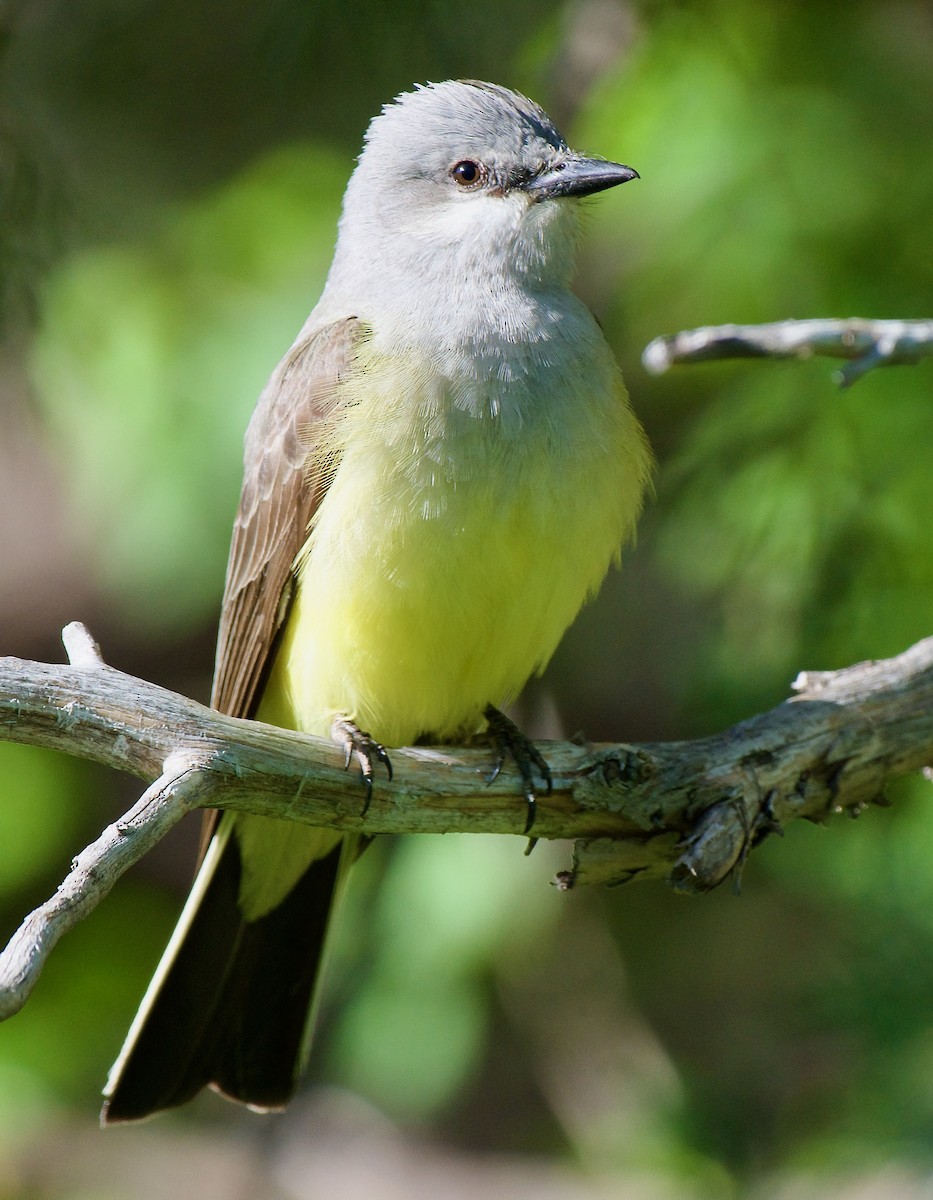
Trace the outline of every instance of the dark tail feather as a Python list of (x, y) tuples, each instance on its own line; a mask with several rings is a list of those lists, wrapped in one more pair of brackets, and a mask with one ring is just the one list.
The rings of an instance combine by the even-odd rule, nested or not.
[(281, 905), (253, 923), (244, 920), (237, 904), (241, 867), (236, 836), (226, 835), (215, 864), (206, 859), (202, 870), (211, 872), (192, 916), (182, 915), (177, 945), (173, 937), (108, 1082), (101, 1120), (105, 1124), (136, 1120), (187, 1101), (210, 1084), (228, 1097), (261, 1109), (279, 1109), (289, 1101), (297, 1084), (333, 897), (338, 880), (343, 843), (312, 864)]

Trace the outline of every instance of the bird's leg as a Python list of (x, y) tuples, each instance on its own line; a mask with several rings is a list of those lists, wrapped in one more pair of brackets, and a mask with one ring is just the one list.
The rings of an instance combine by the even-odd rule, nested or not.
[(345, 751), (345, 769), (349, 768), (352, 759), (356, 758), (366, 789), (366, 797), (362, 815), (365, 816), (371, 802), (374, 776), (374, 763), (379, 762), (385, 766), (390, 781), (393, 775), (391, 762), (384, 746), (376, 741), (348, 718), (339, 717), (334, 719), (331, 728), (331, 739)]
[(523, 832), (528, 834), (534, 823), (536, 812), (535, 780), (534, 775), (535, 769), (545, 783), (546, 794), (551, 795), (553, 784), (551, 772), (548, 764), (530, 739), (504, 714), (493, 706), (489, 704), (484, 711), (488, 735), (494, 746), (496, 757), (492, 770), (487, 778), (487, 783), (492, 783), (499, 774), (507, 756), (511, 755), (521, 774), (526, 805), (526, 821)]

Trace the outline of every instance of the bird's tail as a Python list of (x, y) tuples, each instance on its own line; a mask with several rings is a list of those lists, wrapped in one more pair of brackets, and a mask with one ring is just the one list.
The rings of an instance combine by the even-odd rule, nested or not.
[(314, 861), (280, 904), (262, 917), (247, 922), (238, 905), (241, 872), (240, 851), (229, 814), (224, 816), (210, 845), (181, 916), (108, 1079), (101, 1118), (103, 1125), (135, 1120), (188, 1101), (205, 1085), (259, 1110), (282, 1109), (295, 1090), (304, 1057), (330, 913), (338, 884), (357, 852), (355, 837), (341, 840), (325, 856)]

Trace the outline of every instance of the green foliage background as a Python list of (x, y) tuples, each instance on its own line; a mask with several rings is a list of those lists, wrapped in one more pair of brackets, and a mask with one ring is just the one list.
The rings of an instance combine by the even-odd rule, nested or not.
[[(779, 702), (799, 668), (829, 668), (901, 650), (933, 626), (930, 369), (885, 369), (840, 394), (825, 363), (709, 365), (648, 378), (638, 356), (652, 336), (701, 324), (816, 316), (928, 317), (933, 268), (933, 22), (925, 4), (730, 0), (536, 3), (314, 5), (286, 0), (266, 6), (95, 1), (80, 8), (22, 3), (3, 19), (0, 258), (6, 326), (0, 430), (30, 429), (37, 466), (52, 481), (50, 507), (32, 511), (5, 487), (0, 532), (26, 529), (37, 564), (64, 543), (110, 662), (204, 697), (247, 416), (264, 381), (318, 295), (329, 261), (341, 194), (370, 115), (415, 80), (488, 77), (535, 95), (581, 148), (635, 165), (642, 181), (591, 203), (578, 285), (612, 340), (660, 459), (657, 487), (635, 550), (569, 634), (544, 683), (530, 688), (526, 725), (599, 737), (689, 737)], [(653, 885), (567, 898), (546, 887), (566, 857), (543, 846), (527, 861), (507, 839), (422, 839), (375, 846), (362, 862), (346, 907), (308, 1092), (325, 1084), (354, 1091), (426, 1142), (562, 1165), (570, 1195), (791, 1196), (921, 1193), (933, 1161), (933, 825), (928, 784), (910, 780), (891, 790), (894, 807), (825, 829), (803, 828), (753, 856), (742, 895), (684, 901)], [(114, 1137), (93, 1131), (97, 1093), (171, 926), (186, 884), (191, 847), (175, 840), (60, 946), (25, 1011), (0, 1030), (0, 1196), (149, 1195), (106, 1169)], [(132, 796), (132, 785), (70, 760), (0, 743), (0, 924), (7, 931), (55, 886), (73, 853)], [(0, 589), (1, 653), (54, 655), (50, 612), (76, 618), (63, 582), (47, 605), (32, 587)], [(230, 1127), (253, 1139), (259, 1121), (209, 1097), (141, 1134), (140, 1170), (163, 1138)], [(93, 1140), (100, 1173), (48, 1167), (47, 1149), (62, 1132)], [(26, 402), (9, 379), (30, 381)]]

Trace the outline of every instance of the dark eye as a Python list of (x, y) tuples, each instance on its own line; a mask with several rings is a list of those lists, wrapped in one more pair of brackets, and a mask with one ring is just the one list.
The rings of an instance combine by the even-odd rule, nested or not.
[(480, 164), (472, 160), (463, 160), (456, 163), (451, 169), (450, 173), (455, 182), (465, 187), (470, 187), (480, 182), (484, 176), (484, 171)]

